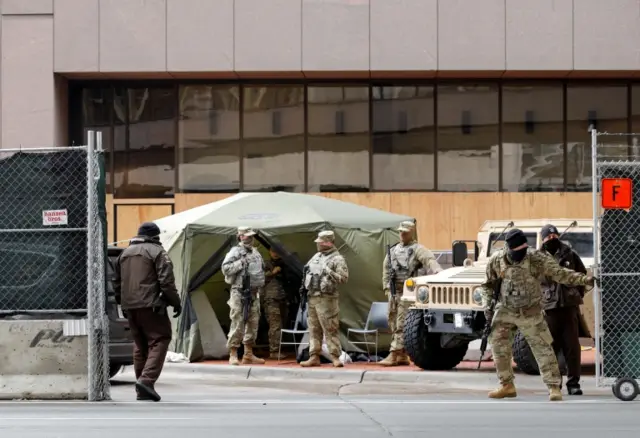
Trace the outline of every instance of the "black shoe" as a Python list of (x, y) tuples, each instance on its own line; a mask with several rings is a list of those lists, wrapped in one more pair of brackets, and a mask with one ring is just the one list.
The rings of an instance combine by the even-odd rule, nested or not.
[(567, 390), (568, 394), (571, 395), (580, 396), (578, 395), (583, 395), (583, 393), (580, 387), (578, 386), (576, 387), (568, 387)]
[(149, 397), (145, 395), (138, 394), (136, 398), (137, 401), (150, 401), (153, 400)]
[(136, 387), (141, 397), (147, 397), (146, 400), (151, 400), (157, 402), (161, 400), (160, 395), (156, 392), (154, 388), (139, 381), (136, 383)]

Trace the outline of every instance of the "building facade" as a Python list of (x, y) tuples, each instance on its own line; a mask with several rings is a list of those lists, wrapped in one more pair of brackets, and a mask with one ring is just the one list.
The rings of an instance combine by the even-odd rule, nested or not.
[[(471, 239), (484, 219), (591, 217), (591, 161), (589, 125), (608, 132), (640, 133), (640, 0), (265, 0), (2, 0), (0, 85), (2, 149), (85, 143), (87, 130), (100, 130), (107, 155), (110, 242), (130, 238), (140, 221), (150, 220), (244, 191), (290, 191), (315, 193), (416, 216), (422, 241), (434, 249), (448, 249), (452, 239)], [(636, 136), (609, 137), (612, 154), (638, 153)]]

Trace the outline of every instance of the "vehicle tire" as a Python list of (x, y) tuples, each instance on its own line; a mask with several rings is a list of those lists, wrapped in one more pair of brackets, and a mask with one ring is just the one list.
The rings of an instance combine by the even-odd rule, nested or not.
[(121, 365), (110, 365), (109, 368), (109, 375), (110, 379), (114, 377), (116, 375), (121, 371), (122, 367)]
[[(512, 352), (514, 361), (519, 370), (529, 375), (540, 375), (538, 364), (532, 351), (526, 340), (520, 331), (517, 331), (512, 348)], [(566, 375), (567, 373), (566, 361), (563, 355), (561, 353), (558, 358), (559, 367), (562, 375)]]
[(540, 375), (539, 368), (532, 351), (526, 340), (520, 331), (517, 331), (513, 344), (512, 349), (513, 358), (519, 370), (529, 375)]
[(404, 331), (404, 342), (406, 351), (413, 363), (422, 369), (427, 370), (449, 370), (455, 368), (463, 359), (467, 352), (468, 347), (468, 343), (451, 348), (443, 348), (440, 343), (440, 334), (436, 333), (429, 333), (428, 329), (424, 322), (423, 314), (423, 310), (409, 310), (406, 315)]
[(615, 396), (622, 401), (633, 401), (637, 397), (640, 392), (640, 387), (635, 379), (625, 378), (617, 379), (613, 386), (613, 391)]

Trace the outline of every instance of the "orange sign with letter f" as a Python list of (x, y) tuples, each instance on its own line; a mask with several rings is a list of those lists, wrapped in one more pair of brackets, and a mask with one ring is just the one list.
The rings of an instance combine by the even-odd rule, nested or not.
[(629, 210), (632, 205), (633, 181), (629, 178), (603, 178), (601, 182), (601, 197), (602, 207), (605, 209), (620, 209)]

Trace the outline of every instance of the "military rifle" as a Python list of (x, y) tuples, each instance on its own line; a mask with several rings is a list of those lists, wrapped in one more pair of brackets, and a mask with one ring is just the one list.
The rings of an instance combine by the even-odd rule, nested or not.
[(308, 291), (305, 285), (306, 276), (308, 272), (309, 268), (308, 266), (304, 266), (302, 273), (302, 278), (301, 285), (299, 290), (300, 296), (300, 312), (303, 313), (307, 304), (308, 298)]
[(397, 292), (396, 289), (396, 285), (397, 275), (395, 271), (392, 266), (391, 259), (391, 254), (390, 250), (393, 245), (387, 245), (387, 256), (388, 266), (389, 286), (391, 297), (395, 297)]
[(246, 324), (249, 318), (249, 314), (252, 303), (251, 287), (250, 280), (250, 276), (248, 266), (247, 264), (244, 268), (242, 284), (242, 290), (241, 299), (243, 307), (243, 315), (244, 323)]
[(480, 355), (478, 363), (477, 369), (480, 369), (481, 363), (487, 347), (488, 342), (488, 338), (491, 333), (493, 313), (494, 313), (495, 307), (500, 296), (500, 291), (502, 283), (502, 278), (497, 278), (493, 285), (493, 290), (492, 299), (489, 307), (488, 312), (491, 317), (486, 319), (485, 325), (483, 329), (482, 338), (480, 349)]
[[(477, 369), (480, 369), (481, 363), (487, 347), (489, 337), (491, 333), (492, 319), (496, 304), (500, 296), (500, 292), (502, 283), (502, 278), (498, 278), (493, 285), (493, 290), (492, 299), (488, 311), (492, 318), (487, 318), (483, 330), (481, 339), (480, 354)], [(492, 243), (491, 248), (500, 240), (508, 229), (514, 226), (514, 222), (510, 221), (498, 236)]]

